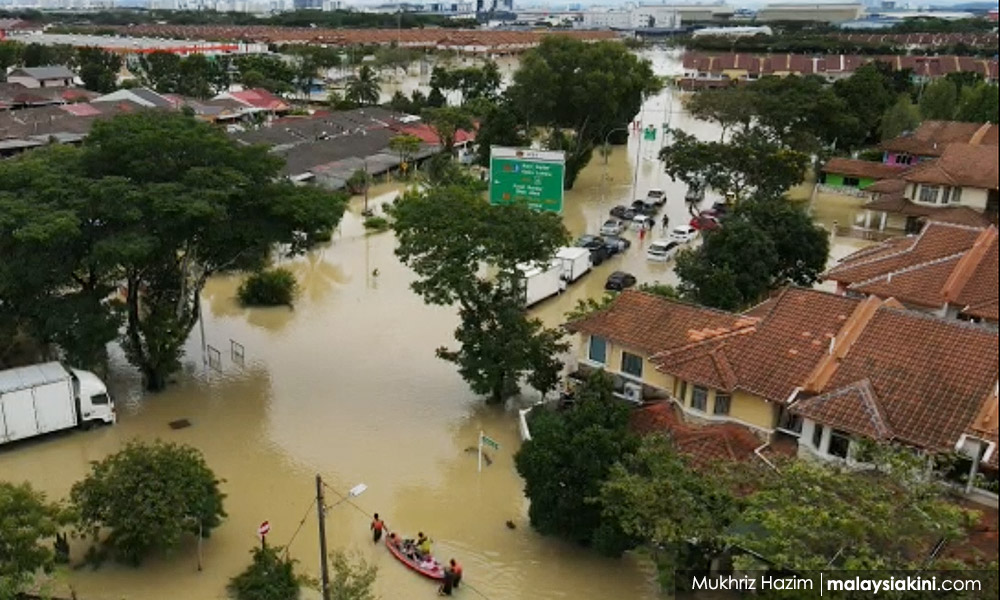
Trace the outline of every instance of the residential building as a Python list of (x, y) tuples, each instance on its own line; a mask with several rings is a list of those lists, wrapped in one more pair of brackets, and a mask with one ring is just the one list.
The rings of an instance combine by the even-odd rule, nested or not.
[(803, 21), (833, 23), (837, 23), (859, 19), (865, 12), (864, 6), (859, 3), (806, 3), (768, 4), (757, 11), (756, 20), (760, 22)]
[(845, 257), (823, 275), (824, 280), (837, 282), (837, 293), (855, 296), (871, 295), (883, 298), (893, 298), (910, 308), (921, 310), (944, 317), (986, 322), (995, 326), (1000, 320), (998, 316), (998, 238), (996, 226), (976, 227), (935, 221), (928, 223), (918, 235), (890, 239)]
[(177, 108), (181, 105), (167, 97), (147, 88), (130, 88), (117, 90), (94, 99), (92, 103), (110, 103), (126, 101), (145, 108), (172, 109)]
[[(726, 424), (743, 426), (763, 443), (796, 443), (800, 456), (835, 461), (861, 462), (862, 439), (892, 441), (927, 452), (977, 452), (986, 468), (997, 470), (997, 428), (987, 409), (996, 403), (998, 332), (978, 325), (908, 310), (897, 300), (836, 294), (790, 287), (742, 315), (693, 306), (634, 290), (623, 291), (608, 307), (567, 324), (567, 329), (579, 335), (578, 378), (598, 367), (613, 375), (620, 397), (643, 403), (670, 402), (681, 412), (687, 424)], [(984, 258), (972, 272), (989, 267)], [(962, 296), (968, 285), (952, 286)]]
[(75, 85), (75, 73), (63, 65), (53, 65), (55, 66), (31, 67), (15, 68), (7, 73), (7, 82), (34, 89), (40, 88), (71, 87)]
[(883, 163), (893, 165), (910, 166), (922, 161), (939, 157), (948, 145), (954, 143), (963, 143), (996, 147), (999, 143), (1000, 126), (988, 122), (984, 124), (950, 121), (937, 121), (931, 120), (922, 122), (917, 129), (884, 142), (880, 146), (884, 153)]
[(879, 180), (898, 177), (906, 167), (857, 159), (835, 157), (826, 162), (821, 169), (818, 185), (831, 191), (842, 193), (846, 190), (864, 190)]

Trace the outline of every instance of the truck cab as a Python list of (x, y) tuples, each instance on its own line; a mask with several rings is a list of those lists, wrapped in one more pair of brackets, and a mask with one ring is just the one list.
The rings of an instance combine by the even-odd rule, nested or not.
[(69, 369), (73, 382), (74, 392), (79, 404), (79, 417), (81, 424), (96, 421), (102, 421), (108, 424), (116, 423), (116, 412), (114, 403), (104, 383), (94, 374), (88, 371)]

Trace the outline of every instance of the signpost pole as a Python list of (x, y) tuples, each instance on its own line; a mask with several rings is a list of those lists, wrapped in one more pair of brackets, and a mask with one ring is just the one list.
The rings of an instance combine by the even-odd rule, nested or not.
[(478, 472), (482, 472), (482, 465), (483, 443), (483, 435), (484, 435), (481, 429), (479, 433), (478, 446)]
[(323, 485), (321, 476), (317, 473), (316, 478), (316, 500), (317, 508), (319, 537), (321, 560), (321, 596), (322, 600), (330, 600), (329, 587), (329, 580), (328, 561), (325, 528), (325, 513)]

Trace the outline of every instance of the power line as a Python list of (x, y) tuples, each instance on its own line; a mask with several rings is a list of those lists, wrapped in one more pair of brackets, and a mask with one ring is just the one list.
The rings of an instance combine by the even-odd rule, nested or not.
[(295, 531), (288, 542), (285, 546), (284, 550), (285, 558), (287, 558), (289, 549), (292, 543), (302, 528), (310, 513), (312, 509), (315, 505), (315, 499), (314, 499), (307, 508)]

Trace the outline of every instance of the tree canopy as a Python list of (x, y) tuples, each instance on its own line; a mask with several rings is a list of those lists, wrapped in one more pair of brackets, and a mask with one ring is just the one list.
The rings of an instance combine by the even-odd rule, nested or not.
[(54, 567), (56, 556), (49, 541), (67, 521), (67, 513), (57, 505), (49, 503), (43, 494), (35, 490), (27, 483), (16, 485), (0, 480), (0, 600), (14, 600), (29, 587), (38, 573), (50, 571)]
[(624, 460), (637, 449), (639, 440), (628, 428), (630, 408), (612, 396), (613, 387), (609, 376), (597, 370), (576, 392), (574, 407), (560, 412), (538, 409), (531, 413), (530, 426), (533, 438), (523, 444), (515, 457), (516, 468), (525, 481), (525, 494), (530, 501), (529, 516), (532, 526), (542, 534), (556, 536), (581, 544), (591, 546), (603, 553), (616, 556), (634, 545), (634, 538), (623, 530), (618, 519), (605, 517), (606, 506), (600, 500), (601, 487), (617, 462)]
[(81, 481), (74, 484), (70, 495), (83, 527), (94, 528), (95, 537), (102, 528), (108, 532), (102, 543), (121, 561), (136, 565), (153, 552), (175, 548), (185, 533), (207, 537), (226, 515), (222, 505), (224, 496), (219, 489), (219, 482), (199, 451), (191, 447), (158, 441), (153, 443), (131, 442), (122, 450), (92, 464), (90, 473)]
[(579, 170), (585, 165), (595, 145), (601, 143), (609, 132), (630, 123), (639, 110), (644, 97), (660, 89), (662, 82), (654, 75), (649, 62), (639, 58), (619, 42), (588, 43), (564, 36), (548, 36), (535, 48), (524, 54), (521, 64), (505, 94), (526, 129), (537, 126), (570, 131), (575, 143), (558, 147), (568, 152), (566, 186), (571, 187)]
[[(450, 177), (426, 190), (408, 192), (396, 202), (391, 211), (398, 242), (396, 255), (418, 275), (412, 288), (430, 304), (458, 305), (461, 322), (454, 335), (461, 347), (456, 351), (438, 347), (437, 356), (458, 364), (460, 373), (476, 393), (487, 394), (489, 402), (499, 402), (516, 392), (521, 377), (543, 394), (556, 386), (561, 365), (556, 357), (568, 347), (561, 341), (562, 332), (544, 328), (541, 322), (525, 315), (518, 264), (547, 261), (567, 238), (567, 233), (556, 215), (532, 211), (525, 206), (493, 206), (484, 201), (478, 188), (461, 183), (461, 177)], [(491, 272), (491, 277), (481, 277), (484, 271)]]
[(883, 116), (880, 125), (880, 139), (884, 141), (892, 139), (906, 132), (915, 130), (921, 120), (922, 107), (918, 108), (906, 94), (901, 94), (896, 101)]
[(232, 578), (227, 586), (228, 595), (235, 600), (298, 600), (301, 596), (301, 588), (304, 582), (303, 577), (295, 573), (295, 560), (289, 558), (282, 547), (265, 546), (252, 549), (252, 562), (243, 572)]
[(791, 283), (811, 286), (825, 267), (829, 249), (829, 240), (826, 231), (815, 225), (801, 207), (780, 198), (771, 200), (749, 200), (740, 205), (733, 215), (727, 218), (718, 230), (706, 232), (703, 244), (699, 248), (682, 251), (676, 259), (676, 271), (681, 281), (680, 289), (683, 295), (701, 304), (725, 310), (738, 310), (761, 301), (770, 291)]
[(735, 132), (727, 142), (703, 142), (692, 135), (676, 129), (668, 130), (673, 140), (660, 151), (660, 158), (665, 172), (673, 179), (682, 181), (690, 186), (708, 185), (724, 195), (732, 194), (738, 202), (749, 197), (770, 198), (779, 197), (791, 187), (803, 181), (809, 161), (808, 155), (789, 148), (774, 140), (763, 131), (757, 128)]
[(363, 65), (357, 73), (348, 80), (345, 89), (345, 99), (358, 105), (363, 106), (376, 105), (379, 101), (381, 88), (380, 84), (380, 80), (376, 72), (369, 65)]
[[(287, 256), (304, 252), (334, 227), (343, 213), (346, 199), (311, 187), (298, 187), (278, 178), (281, 162), (262, 147), (238, 146), (219, 130), (178, 113), (143, 112), (97, 121), (82, 147), (52, 147), (25, 153), (0, 165), (0, 250), (11, 259), (0, 262), (0, 301), (24, 330), (47, 343), (60, 345), (85, 366), (101, 363), (105, 344), (116, 337), (119, 323), (125, 321), (120, 339), (130, 361), (141, 370), (149, 389), (163, 388), (168, 375), (178, 369), (183, 343), (200, 315), (198, 298), (207, 278), (218, 271), (260, 268), (271, 258), (274, 249)], [(119, 285), (124, 299), (109, 303), (104, 300)]]

